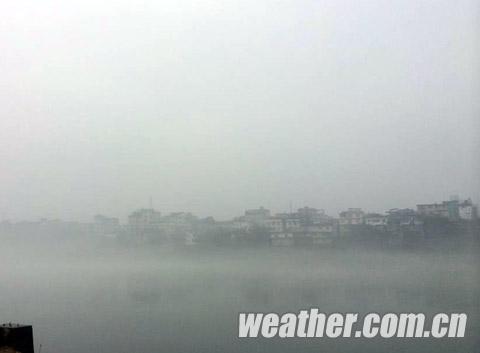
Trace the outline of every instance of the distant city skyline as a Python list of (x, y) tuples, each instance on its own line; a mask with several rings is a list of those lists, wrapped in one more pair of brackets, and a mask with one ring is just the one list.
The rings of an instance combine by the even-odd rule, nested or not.
[(189, 212), (201, 218), (212, 217), (218, 221), (230, 220), (243, 214), (246, 210), (264, 208), (268, 210), (273, 214), (289, 213), (296, 212), (299, 208), (309, 207), (324, 211), (326, 215), (333, 217), (338, 217), (340, 213), (351, 208), (357, 208), (361, 209), (366, 213), (379, 213), (383, 214), (389, 210), (397, 208), (405, 208), (416, 209), (417, 205), (422, 204), (434, 204), (455, 199), (462, 202), (465, 200), (472, 200), (473, 204), (478, 205), (478, 203), (470, 197), (464, 197), (461, 195), (453, 194), (447, 198), (427, 201), (408, 205), (395, 205), (391, 207), (382, 209), (370, 209), (366, 208), (361, 205), (350, 205), (340, 209), (334, 210), (317, 205), (306, 204), (296, 205), (292, 202), (288, 202), (288, 208), (282, 209), (278, 207), (269, 207), (264, 204), (254, 205), (241, 209), (236, 213), (223, 218), (217, 217), (212, 214), (207, 214), (186, 209), (161, 209), (155, 206), (153, 200), (150, 196), (147, 203), (131, 209), (124, 215), (99, 211), (83, 218), (65, 218), (53, 216), (43, 216), (28, 218), (15, 218), (1, 217), (0, 221), (37, 221), (43, 219), (57, 219), (67, 221), (89, 222), (98, 215), (117, 218), (124, 223), (128, 221), (128, 217), (137, 210), (148, 209), (153, 209), (159, 212), (164, 216), (178, 212)]

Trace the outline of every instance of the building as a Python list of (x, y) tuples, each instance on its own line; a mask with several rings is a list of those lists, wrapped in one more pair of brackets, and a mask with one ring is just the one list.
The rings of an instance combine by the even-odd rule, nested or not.
[(430, 204), (418, 204), (417, 206), (417, 210), (418, 214), (422, 216), (433, 217), (441, 217), (448, 218), (449, 213), (447, 205), (444, 203), (434, 203)]
[(161, 219), (162, 223), (166, 223), (165, 222), (173, 224), (181, 225), (190, 224), (194, 223), (197, 219), (192, 213), (188, 212), (173, 212), (166, 216)]
[(135, 236), (140, 236), (141, 238), (154, 236), (159, 235), (159, 227), (162, 220), (161, 213), (153, 209), (149, 208), (150, 209), (140, 209), (133, 212), (128, 218), (128, 228), (130, 233)]
[(238, 231), (248, 231), (251, 226), (251, 222), (250, 224), (246, 219), (245, 216), (235, 217), (230, 223), (232, 228)]
[(302, 224), (301, 220), (298, 215), (299, 214), (293, 213), (279, 213), (281, 214), (276, 214), (276, 217), (282, 219), (283, 221), (284, 230), (287, 232), (294, 232), (298, 231), (302, 228)]
[(175, 212), (161, 218), (158, 224), (158, 228), (168, 233), (171, 233), (179, 230), (184, 231), (191, 230), (198, 219), (195, 216), (188, 212)]
[(302, 227), (302, 225), (300, 219), (292, 217), (285, 220), (285, 228), (289, 231), (294, 231), (292, 232), (299, 231)]
[(188, 212), (173, 212), (168, 215), (161, 218), (159, 223), (157, 227), (164, 240), (168, 240), (177, 243), (183, 243), (188, 244), (193, 243), (195, 238), (194, 233), (194, 229), (199, 219), (192, 214)]
[(266, 228), (269, 229), (271, 242), (273, 246), (302, 245), (318, 245), (329, 244), (333, 242), (334, 227), (332, 219), (325, 215), (324, 211), (308, 207), (298, 209), (296, 213), (281, 213), (269, 218), (265, 222)]
[(342, 225), (358, 225), (363, 224), (363, 221), (364, 213), (361, 208), (348, 208), (348, 210), (346, 211), (342, 211), (339, 216), (339, 224)]
[(265, 220), (271, 216), (270, 211), (270, 210), (261, 207), (257, 209), (250, 209), (245, 211), (245, 215), (244, 216), (246, 221), (249, 223), (258, 225), (263, 223)]
[(299, 208), (296, 213), (297, 218), (301, 220), (301, 222), (305, 225), (313, 224), (317, 224), (328, 218), (325, 214), (325, 211), (322, 209), (318, 209), (305, 206), (307, 207)]
[(280, 233), (285, 231), (285, 226), (284, 219), (283, 219), (279, 217), (270, 217), (266, 219), (263, 222), (264, 227), (268, 229), (269, 232), (276, 233)]
[(472, 203), (471, 199), (468, 199), (458, 204), (458, 210), (459, 218), (462, 220), (472, 221), (477, 219), (478, 217), (478, 210), (476, 206)]
[(270, 236), (271, 245), (274, 246), (293, 246), (295, 242), (294, 239), (294, 234), (290, 232), (283, 232), (279, 233), (271, 233)]
[(471, 220), (476, 219), (477, 213), (476, 208), (470, 199), (461, 202), (456, 199), (453, 199), (449, 201), (444, 201), (441, 203), (425, 204), (421, 204), (417, 205), (417, 211), (419, 215), (426, 217), (438, 217), (447, 218), (452, 221), (463, 220)]
[(128, 218), (128, 222), (130, 226), (142, 228), (143, 227), (148, 227), (157, 226), (161, 221), (161, 213), (153, 209), (140, 209), (133, 212)]
[(96, 234), (108, 236), (112, 236), (116, 234), (119, 230), (120, 225), (119, 220), (120, 219), (112, 217), (108, 217), (101, 215), (95, 215), (94, 218), (93, 229)]
[(320, 224), (318, 224), (319, 231), (324, 234), (329, 234), (333, 235), (334, 229), (334, 223), (330, 221), (331, 222), (327, 222)]
[(459, 202), (456, 200), (452, 200), (448, 201), (443, 201), (442, 203), (422, 204), (417, 204), (417, 210), (418, 214), (425, 217), (438, 217), (447, 218), (451, 220), (457, 220), (459, 217), (458, 208)]
[(412, 209), (407, 208), (405, 209), (400, 209), (394, 208), (396, 209), (390, 209), (387, 213), (387, 220), (388, 226), (390, 230), (397, 230), (401, 228), (410, 227), (418, 227), (422, 225), (422, 221), (419, 218), (417, 213)]
[(364, 216), (364, 223), (369, 226), (371, 226), (377, 228), (383, 228), (387, 226), (388, 220), (387, 216), (385, 215), (380, 214), (376, 213), (369, 213)]

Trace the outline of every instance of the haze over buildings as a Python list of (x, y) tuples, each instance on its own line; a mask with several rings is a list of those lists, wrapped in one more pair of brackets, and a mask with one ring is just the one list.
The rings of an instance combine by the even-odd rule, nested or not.
[(158, 209), (183, 210), (220, 219), (231, 218), (245, 208), (262, 205), (279, 213), (308, 205), (323, 207), (333, 215), (348, 207), (381, 210), (443, 200), (453, 194), (470, 195), (477, 204), (480, 199), (480, 91), (478, 2), (473, 0), (447, 1), (328, 1), (197, 1), (189, 0), (133, 3), (126, 1), (45, 1), (1, 2), (0, 44), (2, 77), (0, 87), (0, 219), (37, 219), (41, 217), (86, 220), (96, 213), (120, 216), (124, 221), (132, 209), (147, 207), (150, 196)]

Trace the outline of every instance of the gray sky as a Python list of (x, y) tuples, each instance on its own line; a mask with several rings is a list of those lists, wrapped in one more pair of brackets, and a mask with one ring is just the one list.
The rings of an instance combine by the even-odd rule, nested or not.
[(413, 207), (416, 203), (445, 200), (451, 193), (480, 200), (480, 46), (479, 3), (475, 0), (446, 1), (266, 0), (69, 1), (1, 1), (0, 5), (0, 217), (14, 220), (47, 217), (86, 220), (96, 213), (125, 217), (132, 209), (148, 205), (149, 195), (161, 212), (183, 210), (224, 219), (261, 205), (276, 211), (307, 205), (323, 208), (333, 215), (344, 207), (360, 207), (377, 212), (394, 207)]

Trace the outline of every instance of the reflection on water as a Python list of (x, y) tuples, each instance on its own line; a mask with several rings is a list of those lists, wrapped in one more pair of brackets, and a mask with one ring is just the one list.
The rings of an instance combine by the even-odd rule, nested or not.
[[(479, 261), (476, 253), (417, 253), (359, 252), (351, 250), (262, 249), (185, 249), (176, 251), (165, 249), (79, 249), (74, 247), (63, 253), (51, 253), (47, 248), (21, 251), (23, 258), (18, 257), (19, 247), (2, 249), (2, 263), (0, 275), (0, 314), (3, 321), (19, 321), (34, 324), (36, 344), (43, 344), (42, 352), (77, 353), (88, 351), (109, 353), (138, 352), (307, 352), (475, 352), (479, 331)], [(337, 339), (241, 340), (237, 338), (237, 313), (243, 311), (295, 311), (316, 306), (324, 312), (424, 312), (429, 315), (438, 312), (467, 312), (469, 316), (466, 339), (388, 339)]]

